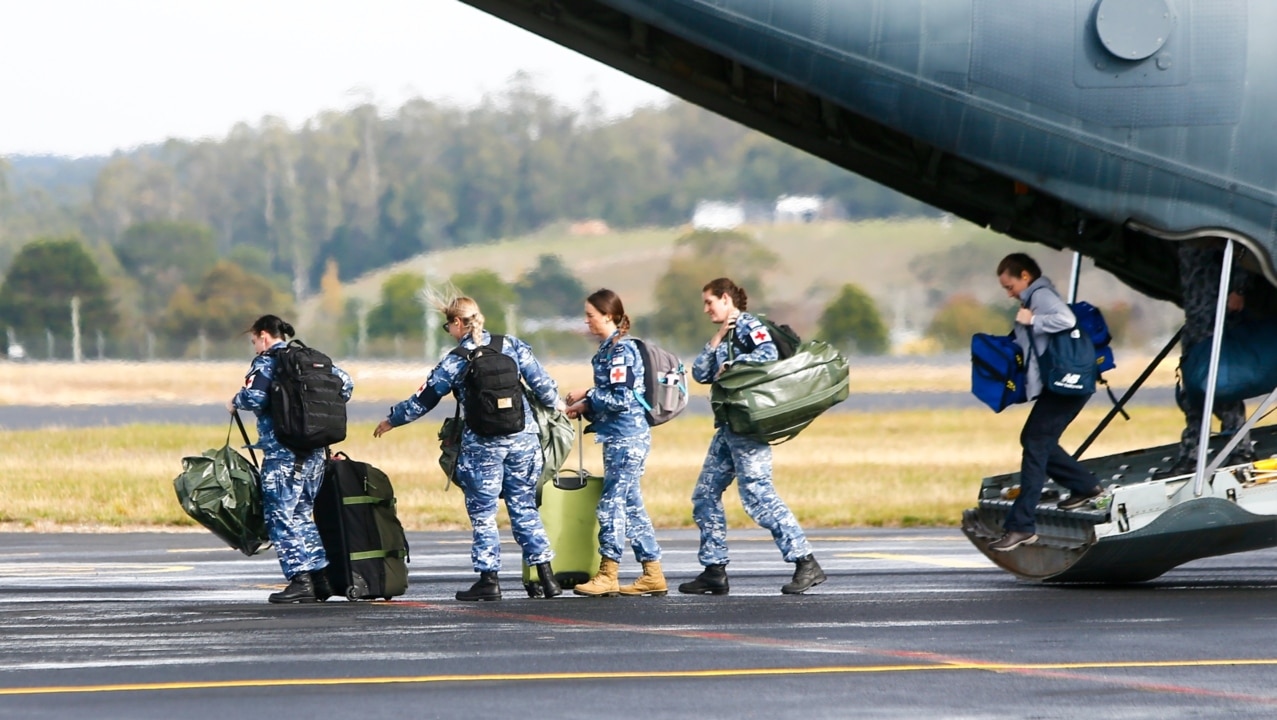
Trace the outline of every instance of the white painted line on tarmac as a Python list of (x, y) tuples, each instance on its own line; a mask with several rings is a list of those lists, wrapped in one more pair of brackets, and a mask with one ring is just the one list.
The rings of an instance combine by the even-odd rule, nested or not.
[(93, 576), (94, 577), (143, 574), (154, 574), (188, 572), (194, 570), (194, 565), (167, 565), (143, 563), (20, 563), (12, 565), (0, 565), (0, 577), (37, 578), (45, 579)]
[(884, 560), (904, 562), (949, 568), (964, 569), (993, 568), (997, 566), (986, 559), (975, 559), (955, 558), (951, 556), (926, 556), (888, 553), (859, 552), (855, 553), (838, 553), (833, 556), (837, 558)]

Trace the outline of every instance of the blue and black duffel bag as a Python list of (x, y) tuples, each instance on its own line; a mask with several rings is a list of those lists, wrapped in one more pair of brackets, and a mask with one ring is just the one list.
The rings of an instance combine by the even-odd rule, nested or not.
[(972, 369), (972, 394), (998, 413), (1010, 405), (1027, 402), (1027, 396), (1025, 387), (1026, 363), (1022, 352), (1011, 336), (979, 333), (972, 337), (971, 351)]
[[(1269, 394), (1277, 385), (1277, 320), (1247, 320), (1226, 326), (1222, 339), (1215, 397), (1216, 403), (1230, 403)], [(1200, 400), (1204, 398), (1210, 363), (1211, 341), (1209, 337), (1188, 348), (1182, 359), (1181, 368), (1182, 380), (1186, 391)]]

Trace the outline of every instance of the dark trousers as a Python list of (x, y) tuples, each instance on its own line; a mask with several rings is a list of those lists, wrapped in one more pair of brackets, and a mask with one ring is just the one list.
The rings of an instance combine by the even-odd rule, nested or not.
[(1090, 494), (1100, 485), (1098, 479), (1058, 445), (1061, 435), (1086, 404), (1090, 396), (1067, 396), (1044, 391), (1036, 400), (1021, 432), (1020, 441), (1023, 449), (1020, 480), (1020, 491), (1004, 523), (1006, 531), (1035, 532), (1035, 511), (1048, 476), (1056, 482), (1075, 493)]

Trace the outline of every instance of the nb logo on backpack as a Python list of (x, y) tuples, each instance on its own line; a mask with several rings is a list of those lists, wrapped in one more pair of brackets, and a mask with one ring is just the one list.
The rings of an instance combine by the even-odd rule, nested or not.
[(1059, 380), (1057, 384), (1061, 384), (1069, 386), (1078, 386), (1081, 380), (1081, 374), (1066, 374)]

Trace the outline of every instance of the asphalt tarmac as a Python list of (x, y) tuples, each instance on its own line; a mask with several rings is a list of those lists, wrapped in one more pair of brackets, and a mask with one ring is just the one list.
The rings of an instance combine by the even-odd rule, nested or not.
[[(1147, 584), (1121, 587), (1049, 587), (1022, 583), (992, 566), (955, 530), (841, 530), (810, 534), (829, 580), (801, 597), (778, 593), (790, 572), (765, 532), (733, 530), (728, 596), (526, 599), (515, 568), (503, 572), (504, 601), (472, 604), (454, 601), (451, 594), (473, 582), (467, 533), (412, 534), (411, 588), (397, 601), (271, 606), (264, 597), (283, 584), (272, 553), (245, 558), (204, 533), (0, 534), (0, 718), (182, 718), (491, 718), (1109, 718), (1272, 717), (1275, 711), (1277, 549), (1194, 562)], [(673, 585), (699, 572), (691, 531), (661, 531), (667, 575)], [(634, 577), (638, 565), (628, 558), (622, 564), (623, 580)], [(518, 551), (506, 544), (507, 563)]]

